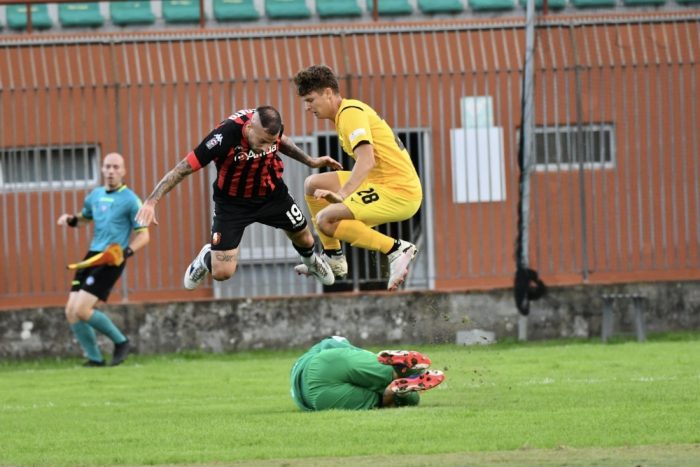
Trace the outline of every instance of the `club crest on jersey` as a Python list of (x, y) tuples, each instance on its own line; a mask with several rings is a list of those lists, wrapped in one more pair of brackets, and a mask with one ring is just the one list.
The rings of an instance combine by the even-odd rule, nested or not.
[(210, 140), (206, 142), (206, 145), (207, 149), (211, 150), (213, 148), (217, 145), (221, 145), (223, 138), (222, 134), (215, 134)]
[(212, 245), (217, 245), (220, 243), (221, 239), (221, 233), (218, 232), (214, 232), (212, 235)]

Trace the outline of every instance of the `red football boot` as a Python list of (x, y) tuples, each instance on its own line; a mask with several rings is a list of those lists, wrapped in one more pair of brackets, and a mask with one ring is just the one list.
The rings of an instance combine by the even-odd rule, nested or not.
[(429, 368), (431, 361), (428, 357), (416, 351), (396, 350), (385, 350), (378, 353), (378, 361), (383, 364), (394, 366), (398, 374), (402, 375), (408, 372), (408, 370), (423, 370)]
[(420, 374), (394, 380), (389, 386), (390, 390), (396, 394), (404, 394), (413, 391), (422, 391), (434, 388), (444, 381), (445, 377), (441, 371), (435, 370), (427, 370)]

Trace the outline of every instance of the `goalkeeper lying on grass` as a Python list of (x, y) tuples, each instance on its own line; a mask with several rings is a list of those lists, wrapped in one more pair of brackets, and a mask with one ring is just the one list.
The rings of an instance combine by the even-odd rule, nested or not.
[(333, 336), (318, 343), (298, 359), (291, 371), (291, 395), (298, 407), (303, 410), (314, 411), (333, 409), (359, 410), (396, 407), (419, 404), (419, 392), (430, 389), (440, 384), (444, 379), (443, 373), (435, 370), (427, 370), (431, 362), (429, 358), (417, 352), (384, 350), (378, 354), (353, 346), (345, 337)]
[(103, 186), (95, 188), (86, 198), (81, 212), (77, 214), (62, 214), (57, 221), (60, 226), (79, 227), (94, 222), (94, 236), (84, 260), (68, 267), (77, 270), (65, 309), (66, 318), (87, 359), (84, 366), (104, 366), (105, 362), (97, 344), (95, 330), (104, 334), (115, 343), (111, 365), (115, 366), (123, 362), (129, 352), (129, 341), (107, 316), (94, 308), (100, 301), (105, 302), (126, 265), (126, 259), (149, 242), (148, 229), (136, 223), (135, 217), (141, 205), (139, 198), (122, 182), (126, 173), (123, 158), (119, 153), (109, 153), (104, 159), (101, 169), (104, 181)]

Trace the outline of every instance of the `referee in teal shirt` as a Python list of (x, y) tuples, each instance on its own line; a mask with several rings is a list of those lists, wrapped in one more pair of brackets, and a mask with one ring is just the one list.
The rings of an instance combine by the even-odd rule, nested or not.
[[(86, 198), (81, 212), (77, 214), (64, 213), (57, 220), (58, 225), (77, 228), (92, 223), (94, 230), (94, 236), (85, 259), (100, 253), (112, 243), (119, 243), (124, 251), (125, 260), (149, 242), (149, 233), (147, 228), (136, 223), (135, 217), (141, 205), (139, 197), (123, 183), (126, 172), (123, 158), (118, 152), (105, 155), (102, 165), (103, 186), (94, 189)], [(116, 366), (123, 362), (128, 355), (130, 347), (129, 340), (111, 320), (107, 315), (94, 308), (98, 303), (107, 301), (109, 294), (125, 268), (127, 260), (118, 265), (100, 265), (77, 270), (65, 309), (66, 318), (87, 359), (84, 366), (93, 367), (105, 367), (106, 363), (96, 341), (96, 330), (105, 335), (115, 344), (111, 365)]]

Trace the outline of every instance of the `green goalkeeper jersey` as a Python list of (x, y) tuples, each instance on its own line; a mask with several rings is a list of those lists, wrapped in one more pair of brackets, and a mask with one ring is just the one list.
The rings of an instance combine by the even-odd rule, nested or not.
[(303, 400), (302, 393), (302, 374), (308, 362), (313, 356), (326, 349), (339, 348), (358, 348), (351, 344), (346, 338), (339, 336), (334, 336), (323, 340), (313, 346), (303, 355), (298, 359), (292, 368), (290, 377), (291, 381), (291, 386), (290, 390), (292, 398), (301, 410), (309, 411), (314, 410)]

